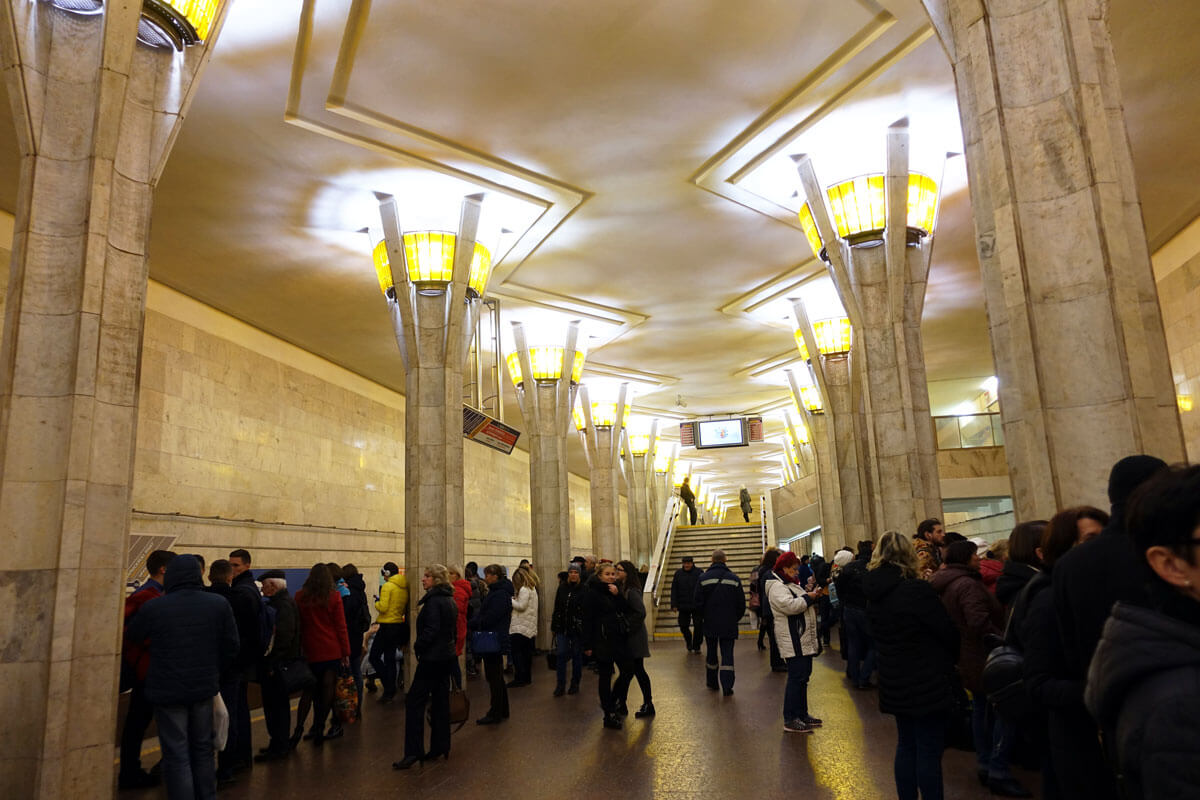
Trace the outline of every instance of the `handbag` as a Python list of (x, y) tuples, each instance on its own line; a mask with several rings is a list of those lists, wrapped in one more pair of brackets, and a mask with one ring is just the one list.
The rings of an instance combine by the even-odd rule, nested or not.
[(289, 695), (302, 690), (309, 689), (315, 686), (316, 680), (307, 663), (304, 659), (298, 658), (292, 660), (278, 663), (275, 668), (278, 678)]
[(358, 708), (357, 687), (353, 676), (347, 671), (343, 671), (337, 682), (335, 689), (335, 699), (334, 704), (338, 717), (343, 725), (349, 725), (355, 723), (358, 718)]
[(981, 684), (990, 704), (999, 716), (1007, 719), (1018, 720), (1032, 712), (1033, 706), (1024, 685), (1024, 658), (1023, 649), (1015, 640), (1012, 629), (1013, 618), (1018, 616), (1018, 610), (1024, 610), (1035, 582), (1040, 586), (1048, 582), (1041, 574), (1028, 580), (1013, 604), (1002, 643), (992, 649), (988, 655), (981, 676)]
[(501, 650), (498, 632), (481, 630), (473, 632), (472, 637), (472, 652), (477, 655), (482, 655), (499, 654)]
[(230, 720), (227, 708), (219, 692), (213, 699), (213, 749), (219, 752), (224, 751), (228, 740), (229, 724)]
[[(449, 709), (448, 722), (453, 725), (457, 725), (452, 732), (456, 732), (463, 727), (470, 717), (470, 700), (460, 683), (454, 682), (451, 686), (449, 693)], [(432, 726), (432, 704), (426, 709), (426, 716)]]

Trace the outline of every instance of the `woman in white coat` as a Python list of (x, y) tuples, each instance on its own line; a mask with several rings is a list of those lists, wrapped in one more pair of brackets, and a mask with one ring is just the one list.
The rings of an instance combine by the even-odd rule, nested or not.
[(517, 568), (512, 580), (515, 591), (512, 603), (512, 613), (510, 625), (511, 657), (515, 678), (506, 685), (510, 688), (531, 685), (533, 655), (538, 625), (539, 598), (537, 592), (539, 581), (532, 569), (526, 566)]
[(793, 552), (785, 552), (779, 557), (765, 584), (767, 599), (773, 612), (776, 638), (781, 657), (787, 662), (788, 675), (783, 703), (784, 731), (795, 733), (810, 733), (822, 724), (821, 720), (809, 714), (807, 688), (812, 669), (812, 657), (820, 652), (820, 644), (815, 607), (822, 593), (821, 589), (807, 589), (798, 585), (799, 559)]

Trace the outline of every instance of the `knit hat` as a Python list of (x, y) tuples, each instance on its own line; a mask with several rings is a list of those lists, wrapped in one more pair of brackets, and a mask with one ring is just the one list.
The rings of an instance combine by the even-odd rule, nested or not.
[(582, 564), (575, 562), (573, 562), (568, 565), (567, 571), (582, 572)]
[(833, 561), (834, 565), (840, 567), (844, 567), (852, 561), (854, 557), (851, 552), (844, 550), (839, 550), (834, 556)]

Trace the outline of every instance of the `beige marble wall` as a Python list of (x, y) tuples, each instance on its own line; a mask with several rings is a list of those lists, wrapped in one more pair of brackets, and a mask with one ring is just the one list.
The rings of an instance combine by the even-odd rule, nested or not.
[(1158, 291), (1161, 304), (1171, 367), (1177, 394), (1189, 398), (1192, 404), (1191, 410), (1181, 405), (1180, 414), (1189, 462), (1200, 463), (1200, 411), (1195, 408), (1200, 395), (1200, 237), (1195, 241), (1190, 243), (1191, 254), (1185, 261), (1158, 280)]
[[(258, 562), (291, 567), (305, 566), (319, 560), (355, 561), (370, 566), (403, 555), (404, 485), (404, 397), (158, 284), (152, 283), (148, 299), (133, 498), (134, 515), (133, 532), (178, 536), (177, 546), (215, 557), (241, 545), (256, 553)], [(494, 561), (511, 565), (530, 554), (529, 454), (517, 449), (509, 456), (468, 441), (464, 443), (466, 558), (483, 564)], [(572, 547), (582, 553), (591, 547), (589, 481), (571, 474)], [(241, 525), (186, 518), (170, 519), (166, 513), (240, 520)]]

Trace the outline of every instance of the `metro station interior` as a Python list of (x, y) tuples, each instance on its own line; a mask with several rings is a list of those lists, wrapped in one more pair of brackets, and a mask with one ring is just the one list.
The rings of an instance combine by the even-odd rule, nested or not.
[[(355, 562), (366, 576), (393, 560), (412, 575), (431, 563), (515, 564), (530, 557), (548, 580), (579, 553), (643, 563), (660, 587), (677, 565), (682, 478), (697, 491), (701, 526), (752, 538), (750, 561), (767, 545), (822, 556), (931, 517), (986, 543), (1005, 539), (1015, 523), (1084, 503), (1106, 508), (1107, 471), (1121, 456), (1146, 452), (1175, 464), (1200, 457), (1200, 149), (1193, 135), (1200, 120), (1200, 5), (1184, 0), (840, 0), (479, 4), (352, 0), (146, 0), (179, 25), (138, 23), (139, 5), (94, 0), (3, 0), (0, 10), (0, 249), (8, 260), (0, 383), (0, 579), (8, 617), (0, 647), (0, 708), (12, 723), (0, 730), (0, 797), (114, 797), (121, 598), (144, 580), (146, 554), (160, 548), (217, 559), (246, 547), (259, 568), (301, 577), (314, 562)], [(639, 796), (726, 796), (737, 788), (804, 791), (818, 797), (891, 797), (891, 727), (868, 695), (846, 694), (832, 660), (817, 669), (813, 691), (841, 724), (802, 743), (774, 741), (781, 689), (747, 637), (740, 641), (738, 705), (709, 696), (668, 621), (660, 622), (649, 667), (668, 712), (615, 738), (550, 699), (547, 674), (519, 727), (455, 734), (459, 765), (400, 777), (388, 770), (400, 721), (375, 713), (333, 750), (248, 775), (221, 795), (320, 796), (412, 791), (478, 796), (516, 776), (539, 797), (568, 785), (604, 785)], [(945, 758), (948, 797), (983, 797), (965, 753)], [(562, 743), (563, 759), (546, 759), (530, 742)], [(692, 423), (727, 421), (714, 441)]]

